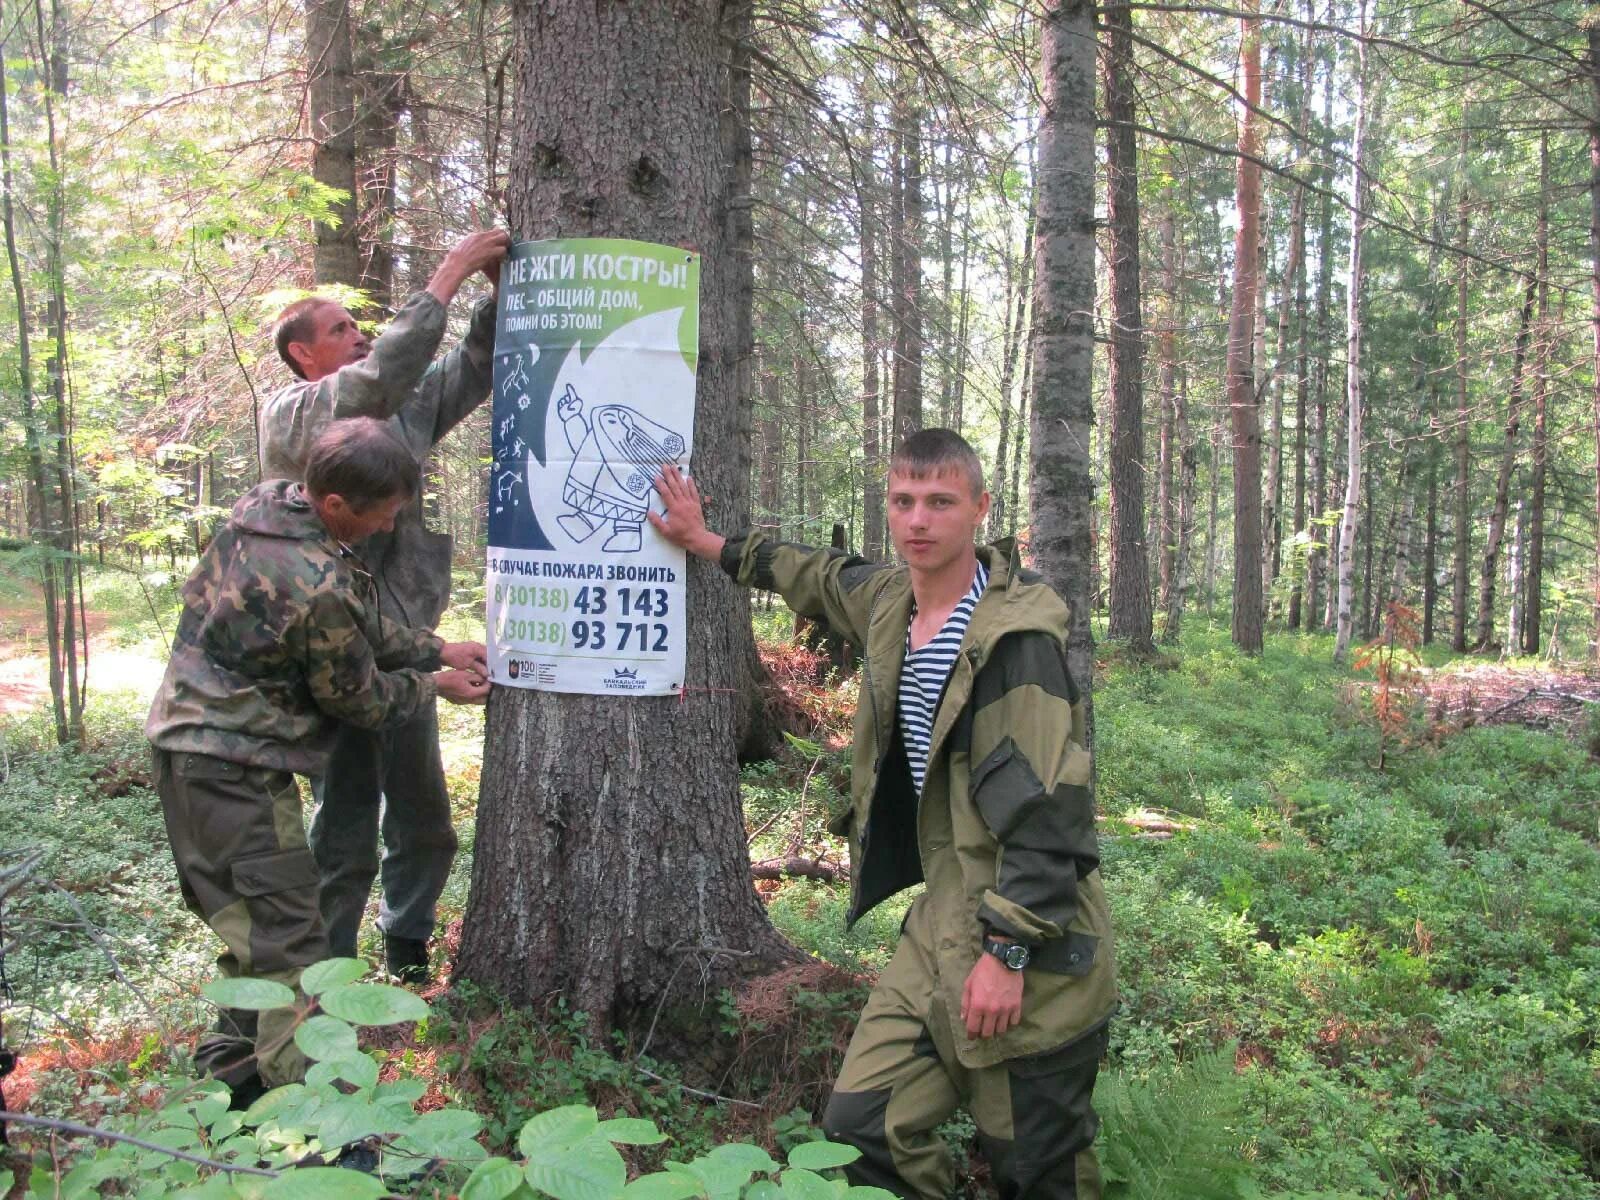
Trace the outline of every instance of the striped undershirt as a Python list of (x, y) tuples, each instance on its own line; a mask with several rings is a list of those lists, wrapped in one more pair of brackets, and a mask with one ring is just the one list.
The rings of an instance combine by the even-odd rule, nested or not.
[[(921, 794), (925, 779), (935, 713), (974, 610), (987, 584), (989, 571), (980, 559), (972, 586), (952, 612), (938, 633), (918, 650), (910, 649), (910, 626), (908, 622), (905, 660), (898, 685), (898, 711), (902, 736), (917, 795)], [(917, 614), (913, 604), (912, 619)]]

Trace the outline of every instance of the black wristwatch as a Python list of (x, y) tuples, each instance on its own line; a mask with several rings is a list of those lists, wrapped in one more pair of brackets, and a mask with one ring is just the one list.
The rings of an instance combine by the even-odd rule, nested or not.
[(982, 943), (982, 951), (995, 957), (1009, 970), (1020, 971), (1026, 968), (1031, 958), (1031, 952), (1028, 946), (1019, 942), (998, 940), (985, 933)]

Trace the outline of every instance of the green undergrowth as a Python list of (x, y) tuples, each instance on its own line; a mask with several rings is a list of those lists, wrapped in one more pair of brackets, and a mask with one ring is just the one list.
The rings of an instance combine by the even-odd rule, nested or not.
[[(1170, 656), (1148, 666), (1111, 658), (1094, 694), (1103, 864), (1116, 927), (1122, 1000), (1101, 1085), (1108, 1195), (1201, 1195), (1192, 1165), (1209, 1162), (1207, 1194), (1244, 1197), (1600, 1199), (1600, 926), (1592, 915), (1600, 886), (1600, 771), (1580, 740), (1518, 727), (1423, 728), (1377, 767), (1379, 748), (1361, 681), (1331, 665), (1327, 638), (1272, 637), (1260, 660), (1237, 657), (1223, 635), (1195, 629)], [(147, 692), (94, 697), (86, 753), (55, 750), (42, 714), (6, 725), (0, 819), (7, 848), (37, 848), (43, 886), (7, 901), (8, 930), (29, 935), (6, 965), (19, 994), (5, 1031), (33, 1062), (33, 1104), (57, 1116), (127, 1115), (151, 1105), (205, 1014), (196, 992), (211, 973), (212, 935), (181, 910), (140, 733)], [(426, 1083), (428, 1104), (467, 1110), (488, 1153), (514, 1157), (518, 1131), (539, 1111), (575, 1105), (652, 1121), (686, 1162), (729, 1140), (758, 1142), (775, 1154), (811, 1128), (816, 1109), (748, 1112), (698, 1100), (675, 1086), (670, 1066), (637, 1062), (628, 1046), (590, 1042), (579, 1014), (499, 1012), (491, 1030), (479, 1015), (491, 1001), (459, 992), (439, 1000), (416, 1036), (373, 1051), (391, 1072)], [(822, 827), (848, 787), (847, 754), (802, 740), (742, 776), (753, 860), (795, 857), (837, 868), (846, 852)], [(888, 962), (909, 895), (882, 905), (846, 932), (847, 882), (787, 878), (758, 884), (775, 925), (796, 944), (866, 982)], [(462, 849), (441, 907), (448, 922), (466, 906), (483, 725), (482, 711), (441, 706), (441, 738)], [(833, 1069), (840, 999), (797, 997), (799, 1050), (819, 1077)], [(972, 1148), (971, 1122), (958, 1119), (943, 1131), (961, 1162)], [(471, 605), (447, 616), (446, 637), (473, 635)], [(760, 1039), (723, 997), (727, 1036)], [(81, 1048), (102, 1037), (118, 1050), (85, 1059)], [(1176, 833), (1144, 837), (1153, 817)], [(640, 1170), (663, 1160), (628, 1151)], [(378, 957), (369, 921), (363, 952)]]

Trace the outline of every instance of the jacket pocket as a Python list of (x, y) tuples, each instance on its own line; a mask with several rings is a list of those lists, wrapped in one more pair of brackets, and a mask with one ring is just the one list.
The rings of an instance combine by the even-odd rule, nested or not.
[(983, 820), (997, 841), (1005, 843), (1019, 827), (1023, 825), (1046, 798), (1045, 787), (1026, 757), (1008, 735), (971, 771), (970, 795)]
[(1087, 976), (1095, 965), (1100, 939), (1092, 934), (1070, 931), (1062, 937), (1037, 944), (1033, 947), (1028, 970), (1038, 970), (1046, 973), (1078, 977)]
[(313, 888), (319, 883), (319, 871), (310, 849), (294, 848), (286, 850), (240, 858), (233, 863), (232, 874), (234, 889), (243, 897), (254, 897), (270, 895), (302, 888)]
[(248, 768), (243, 764), (222, 759), (209, 755), (190, 752), (178, 752), (173, 757), (173, 770), (178, 777), (188, 780), (209, 780), (237, 782), (242, 780)]

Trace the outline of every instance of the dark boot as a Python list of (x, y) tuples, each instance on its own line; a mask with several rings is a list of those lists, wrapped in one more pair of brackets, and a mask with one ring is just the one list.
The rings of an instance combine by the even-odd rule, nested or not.
[(427, 983), (429, 978), (428, 942), (423, 939), (412, 939), (385, 935), (384, 943), (386, 968), (389, 974), (397, 978), (403, 985), (420, 986)]

